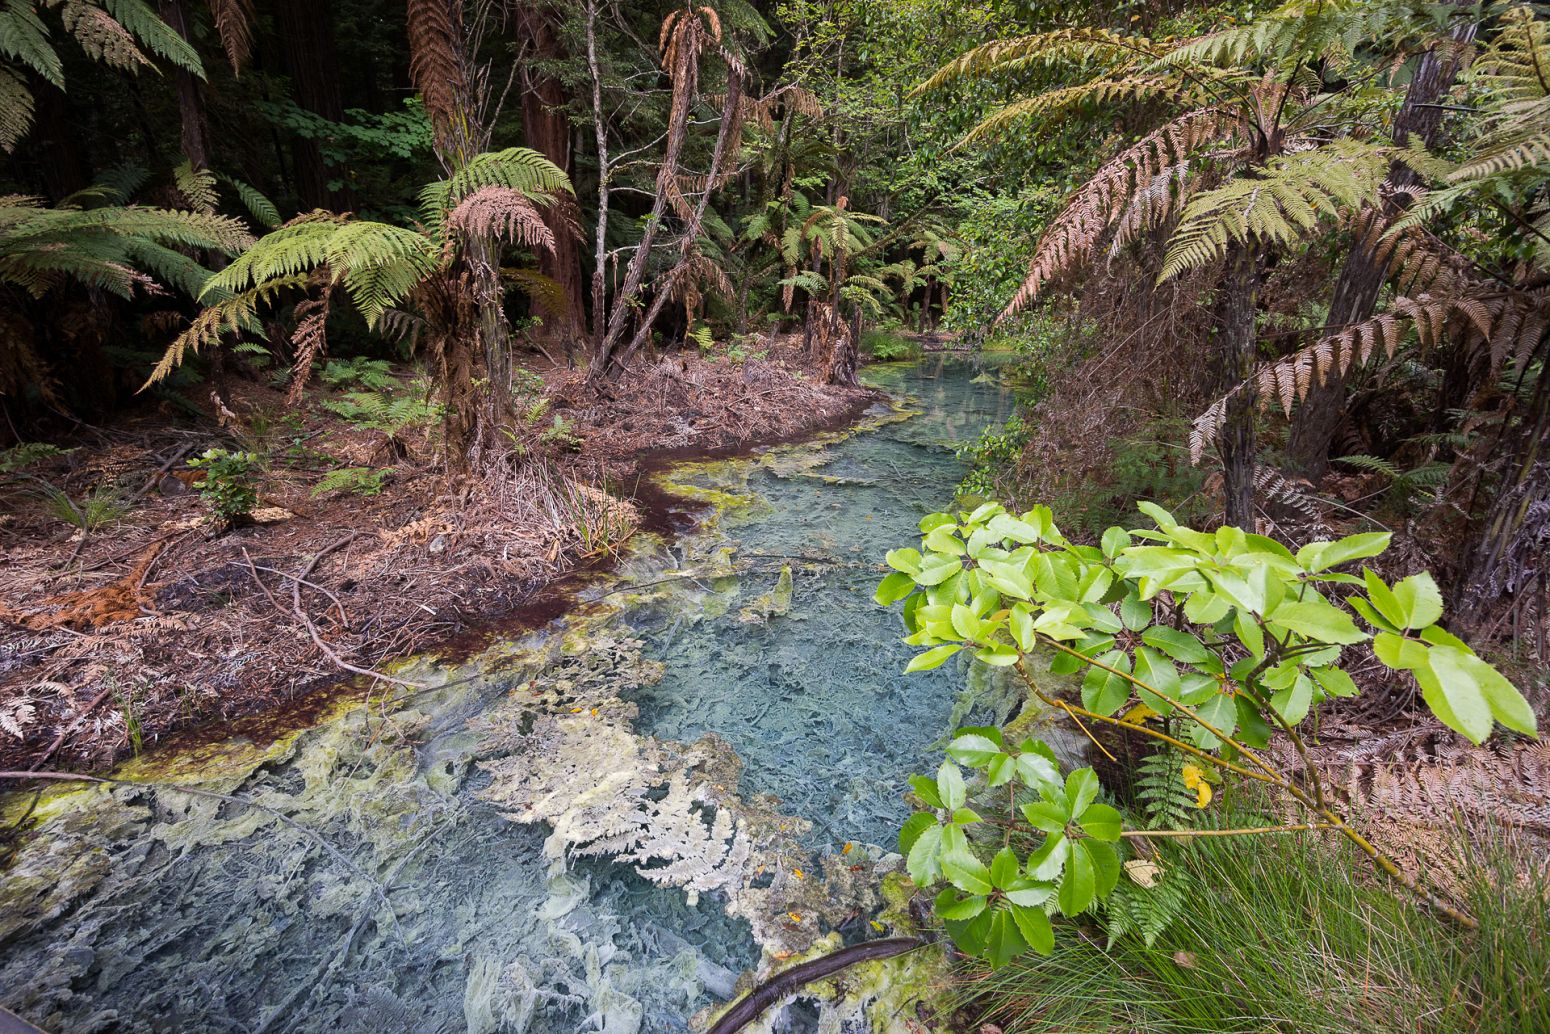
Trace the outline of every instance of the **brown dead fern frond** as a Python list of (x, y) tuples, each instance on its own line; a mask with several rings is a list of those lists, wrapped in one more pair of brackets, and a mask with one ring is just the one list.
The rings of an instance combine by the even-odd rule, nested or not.
[(486, 186), (461, 200), (445, 219), (449, 230), (474, 238), (491, 237), (531, 249), (552, 252), (555, 245), (554, 234), (536, 205), (522, 192), (502, 186)]
[(1137, 194), (1151, 191), (1160, 179), (1170, 185), (1161, 189), (1174, 190), (1186, 158), (1204, 144), (1222, 142), (1235, 134), (1237, 122), (1210, 108), (1191, 111), (1163, 125), (1112, 159), (1074, 193), (1040, 240), (1023, 283), (998, 320), (1008, 318), (1036, 299), (1047, 283), (1087, 261), (1106, 231), (1118, 220), (1130, 215), (1128, 233), (1132, 234), (1147, 226), (1146, 219), (1172, 210), (1176, 200), (1166, 204), (1148, 201), (1131, 213), (1131, 203)]
[(253, 39), (252, 33), (255, 16), (252, 0), (208, 0), (218, 38), (235, 74), (240, 74), (251, 56)]
[(446, 140), (455, 121), (460, 98), (467, 96), (467, 80), (461, 45), (462, 0), (408, 0), (406, 25), (410, 46), (410, 70), (412, 81), (421, 95), (438, 140)]

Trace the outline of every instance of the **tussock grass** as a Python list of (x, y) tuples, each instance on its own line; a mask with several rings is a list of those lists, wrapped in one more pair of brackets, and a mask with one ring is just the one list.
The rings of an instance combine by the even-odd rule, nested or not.
[(1481, 925), (1477, 932), (1463, 930), (1371, 880), (1354, 854), (1334, 845), (1292, 837), (1207, 839), (1170, 853), (1196, 889), (1188, 910), (1150, 949), (1132, 937), (1110, 947), (1097, 929), (1061, 928), (1052, 957), (1024, 956), (999, 973), (971, 970), (959, 992), (961, 1004), (972, 1014), (1013, 1034), (1029, 1032), (1124, 1032), (1172, 1034), (1203, 1032), (1270, 1032), (1348, 1034), (1352, 1032), (1522, 1034), (1550, 1031), (1550, 894), (1544, 857), (1500, 840), (1461, 848), (1468, 862), (1460, 895)]

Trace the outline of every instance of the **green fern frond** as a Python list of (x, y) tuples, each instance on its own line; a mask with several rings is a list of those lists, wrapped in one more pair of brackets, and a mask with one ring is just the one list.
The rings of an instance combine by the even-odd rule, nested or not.
[(1165, 747), (1149, 755), (1136, 765), (1134, 791), (1145, 819), (1146, 828), (1159, 829), (1178, 829), (1187, 827), (1195, 804), (1195, 795), (1184, 786), (1183, 779), (1184, 754), (1174, 748)]
[(1205, 98), (1200, 86), (1175, 74), (1092, 80), (1083, 84), (1051, 90), (1010, 104), (993, 113), (971, 129), (955, 146), (964, 147), (1000, 133), (1013, 122), (1037, 116), (1046, 118), (1085, 105), (1095, 106), (1123, 101), (1132, 102), (1160, 99), (1187, 106), (1198, 106)]
[(0, 149), (10, 152), (27, 132), (33, 120), (34, 102), (32, 94), (25, 82), (8, 68), (0, 67)]
[(1151, 886), (1145, 886), (1128, 877), (1120, 879), (1110, 897), (1103, 903), (1102, 910), (1110, 947), (1127, 936), (1139, 936), (1147, 947), (1151, 947), (1182, 913), (1190, 898), (1190, 881), (1184, 870), (1177, 866), (1156, 864), (1156, 875), (1151, 878)]
[(165, 23), (144, 0), (100, 0), (100, 6), (151, 52), (174, 65), (203, 79), (204, 71), (197, 51), (177, 32)]
[(269, 279), (258, 286), (239, 293), (226, 295), (207, 286), (202, 296), (208, 298), (213, 294), (218, 299), (195, 318), (191, 325), (170, 344), (140, 391), (163, 379), (184, 362), (188, 355), (197, 353), (201, 348), (217, 343), (223, 335), (255, 328), (257, 311), (262, 307), (272, 305), (276, 297), (284, 291), (304, 288), (309, 280), (305, 274)]
[(1362, 454), (1337, 457), (1335, 461), (1358, 469), (1382, 475), (1390, 481), (1398, 481), (1405, 473), (1394, 463), (1375, 456)]
[(0, 55), (20, 63), (56, 87), (62, 87), (64, 81), (62, 61), (50, 41), (48, 28), (39, 15), (33, 3), (28, 0), (5, 0), (4, 6), (0, 8)]
[(1169, 243), (1159, 282), (1207, 264), (1223, 254), (1229, 243), (1287, 244), (1315, 229), (1323, 218), (1334, 219), (1353, 212), (1373, 198), (1388, 172), (1390, 156), (1386, 149), (1359, 141), (1341, 140), (1323, 147), (1272, 159), (1268, 164), (1236, 176), (1218, 188), (1197, 194), (1186, 207), (1179, 226)]
[(265, 195), (244, 181), (225, 175), (219, 175), (220, 180), (232, 187), (243, 206), (256, 223), (268, 229), (278, 228), (282, 221), (278, 209)]
[(943, 67), (910, 93), (913, 98), (961, 79), (973, 79), (1019, 71), (1036, 64), (1054, 64), (1064, 62), (1090, 62), (1109, 67), (1127, 64), (1143, 59), (1157, 59), (1166, 52), (1166, 48), (1142, 37), (1126, 36), (1101, 29), (1077, 28), (990, 42), (967, 52)]
[(173, 172), (175, 188), (189, 203), (190, 207), (197, 212), (210, 213), (214, 211), (219, 201), (215, 176), (207, 169), (194, 169), (190, 161), (186, 160), (175, 167)]
[(780, 286), (791, 286), (802, 290), (813, 296), (820, 296), (828, 293), (829, 287), (827, 279), (819, 274), (809, 270), (805, 270), (778, 282)]
[(1420, 47), (1442, 30), (1446, 14), (1423, 0), (1324, 0), (1312, 6), (1304, 0), (1292, 0), (1275, 9), (1257, 15), (1244, 24), (1211, 33), (1185, 43), (1163, 57), (1157, 64), (1167, 66), (1206, 64), (1225, 66), (1306, 64), (1312, 62), (1344, 62), (1365, 45), (1380, 40), (1391, 52)]
[(419, 197), (423, 222), (438, 233), (443, 213), (463, 198), (483, 187), (498, 186), (523, 192), (532, 200), (545, 203), (562, 194), (573, 193), (573, 189), (564, 172), (538, 152), (521, 146), (500, 151), (482, 153), (475, 156), (449, 179), (436, 181), (423, 188)]

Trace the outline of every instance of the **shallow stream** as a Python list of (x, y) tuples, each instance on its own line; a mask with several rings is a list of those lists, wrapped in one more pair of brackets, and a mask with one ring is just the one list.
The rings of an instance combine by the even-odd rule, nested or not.
[[(1005, 718), (1014, 701), (961, 667), (905, 677), (897, 617), (870, 602), (883, 552), (912, 538), (920, 515), (945, 506), (962, 471), (953, 447), (1012, 414), (1011, 393), (969, 361), (936, 358), (866, 371), (894, 399), (848, 431), (738, 459), (677, 465), (662, 476), (668, 490), (697, 502), (698, 525), (669, 541), (643, 537), (614, 572), (589, 579), (568, 616), (454, 666), (421, 659), (398, 673), (428, 688), (340, 703), (315, 724), (279, 737), (243, 737), (137, 760), (116, 775), (152, 785), (99, 785), (6, 802), (7, 822), (34, 804), (37, 829), (0, 877), (0, 1004), (57, 1034), (100, 1031), (221, 1032), (636, 1034), (689, 1031), (696, 1014), (731, 997), (754, 968), (887, 932), (897, 920), (877, 891), (899, 860), (890, 854), (906, 774), (931, 767), (943, 734), (963, 720)], [(762, 1031), (894, 1030), (875, 987), (863, 1001), (797, 1004), (764, 1019)]]

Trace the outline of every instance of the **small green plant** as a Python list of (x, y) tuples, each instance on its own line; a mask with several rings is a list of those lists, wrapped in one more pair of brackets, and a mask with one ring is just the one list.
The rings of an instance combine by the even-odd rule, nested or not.
[(547, 445), (553, 445), (570, 451), (579, 450), (584, 442), (576, 432), (573, 423), (560, 415), (555, 414), (550, 425), (539, 434), (539, 441)]
[(60, 448), (51, 444), (38, 442), (25, 442), (0, 451), (0, 474), (9, 474), (14, 473), (43, 460), (65, 455), (74, 450)]
[(716, 343), (711, 329), (707, 324), (690, 329), (686, 334), (686, 339), (696, 343), (702, 355), (710, 356), (714, 351)]
[(1386, 503), (1400, 514), (1410, 513), (1416, 504), (1430, 494), (1434, 500), (1439, 489), (1445, 482), (1452, 467), (1449, 463), (1430, 461), (1408, 469), (1391, 461), (1369, 455), (1351, 455), (1338, 458), (1335, 462), (1378, 475), (1385, 480), (1388, 486)]
[(346, 394), (343, 398), (325, 400), (325, 407), (356, 427), (379, 430), (391, 437), (396, 437), (407, 428), (432, 423), (439, 415), (439, 407), (425, 398), (409, 395), (397, 396), (371, 391), (354, 391)]
[(395, 384), (390, 365), (387, 361), (362, 357), (356, 357), (348, 360), (331, 360), (323, 364), (318, 373), (320, 379), (330, 388), (338, 388), (355, 385), (370, 391), (380, 392), (388, 390)]
[(963, 445), (957, 451), (958, 457), (969, 465), (970, 469), (958, 486), (958, 493), (986, 499), (1000, 497), (1003, 492), (1003, 479), (1013, 471), (1029, 440), (1030, 427), (1020, 414), (1013, 414), (999, 430), (986, 428), (974, 442)]
[[(1211, 534), (1188, 528), (1156, 504), (1139, 503), (1154, 528), (1108, 528), (1097, 547), (1073, 544), (1058, 530), (1047, 506), (1016, 515), (989, 502), (970, 512), (930, 514), (921, 521), (920, 548), (893, 549), (875, 599), (883, 606), (902, 602), (907, 644), (921, 648), (906, 671), (932, 670), (961, 652), (986, 665), (1013, 668), (1032, 695), (1076, 722), (1121, 725), (1185, 755), (1181, 778), (1203, 808), (1213, 796), (1207, 773), (1252, 780), (1302, 811), (1303, 822), (1227, 832), (1238, 835), (1326, 830), (1349, 840), (1385, 873), (1467, 928), (1477, 924), (1467, 913), (1429, 893), (1353, 826), (1322, 784), (1299, 730), (1322, 700), (1360, 693), (1345, 664), (1366, 661), (1414, 676), (1433, 715), (1474, 743), (1483, 742), (1497, 724), (1535, 736), (1537, 719), (1519, 690), (1461, 640), (1440, 628), (1442, 597), (1429, 573), (1389, 583), (1367, 568), (1360, 575), (1338, 570), (1386, 551), (1390, 535), (1371, 533), (1309, 543), (1296, 552), (1270, 538), (1227, 526)], [(1036, 739), (1009, 743), (992, 727), (957, 732), (935, 779), (913, 778), (914, 795), (927, 807), (908, 820), (899, 839), (910, 876), (921, 888), (937, 887), (936, 910), (959, 947), (998, 966), (1027, 950), (1051, 950), (1050, 913), (1077, 916), (1110, 896), (1122, 871), (1118, 845), (1128, 837), (1167, 837), (1167, 829), (1124, 830), (1118, 811), (1097, 801), (1102, 787), (1089, 768), (1062, 777), (1051, 750)], [(1034, 654), (1053, 655), (1053, 672), (1082, 675), (1079, 700), (1057, 698), (1034, 678), (1027, 662)], [(1288, 766), (1261, 753), (1278, 731), (1299, 761)]]
[(76, 502), (64, 491), (53, 486), (44, 484), (40, 492), (44, 506), (48, 513), (63, 522), (74, 526), (88, 533), (120, 520), (130, 509), (130, 503), (119, 490), (110, 486), (97, 486)]
[(193, 485), (218, 519), (229, 525), (234, 524), (249, 516), (257, 504), (258, 476), (262, 468), (259, 457), (251, 452), (211, 448), (188, 463), (190, 467), (203, 472), (203, 477)]
[(329, 471), (312, 490), (311, 495), (314, 498), (333, 492), (343, 492), (365, 497), (376, 496), (382, 492), (391, 469), (375, 469), (364, 467), (347, 467)]

